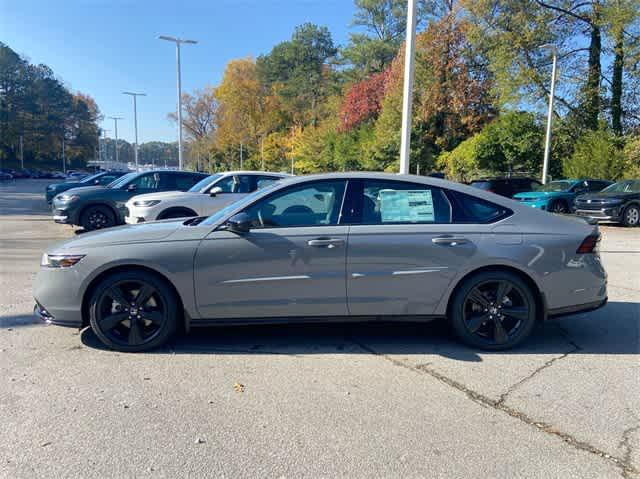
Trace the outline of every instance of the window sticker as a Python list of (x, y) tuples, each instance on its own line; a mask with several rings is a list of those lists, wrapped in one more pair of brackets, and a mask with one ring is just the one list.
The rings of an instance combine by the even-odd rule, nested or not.
[(399, 190), (385, 189), (379, 191), (378, 196), (380, 203), (380, 212), (382, 222), (391, 222), (430, 223), (435, 222), (432, 194), (431, 190)]

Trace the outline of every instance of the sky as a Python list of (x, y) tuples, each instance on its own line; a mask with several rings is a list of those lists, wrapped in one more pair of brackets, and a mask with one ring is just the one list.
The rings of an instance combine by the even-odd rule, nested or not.
[[(118, 137), (133, 142), (134, 130), (132, 97), (123, 95), (122, 91), (146, 92), (147, 96), (138, 98), (138, 139), (140, 143), (148, 141), (177, 141), (177, 128), (167, 118), (167, 114), (176, 108), (176, 79), (175, 44), (156, 39), (159, 34), (198, 40), (198, 45), (181, 46), (182, 80), (183, 93), (220, 82), (226, 63), (231, 59), (268, 53), (275, 44), (290, 38), (295, 26), (308, 21), (329, 27), (336, 45), (347, 43), (354, 8), (352, 0), (178, 0), (171, 1), (133, 0), (0, 0), (0, 40), (33, 63), (47, 64), (70, 89), (88, 94), (94, 97), (103, 115), (125, 117), (118, 124)], [(113, 120), (106, 120), (100, 125), (109, 130), (107, 136), (114, 137)]]

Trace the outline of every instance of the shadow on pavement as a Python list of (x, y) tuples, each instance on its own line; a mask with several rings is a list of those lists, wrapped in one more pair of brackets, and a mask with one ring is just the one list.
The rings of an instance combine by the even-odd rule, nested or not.
[[(640, 304), (631, 302), (610, 302), (607, 306), (597, 311), (548, 321), (540, 325), (523, 345), (513, 350), (504, 352), (490, 352), (475, 350), (460, 344), (451, 334), (445, 320), (423, 323), (351, 323), (267, 325), (209, 328), (193, 328), (190, 334), (177, 337), (171, 344), (148, 354), (260, 354), (273, 355), (346, 354), (368, 353), (413, 355), (422, 354), (434, 354), (462, 361), (477, 362), (482, 361), (481, 355), (563, 354), (569, 352), (576, 354), (639, 354), (638, 329)], [(105, 349), (90, 329), (85, 329), (81, 336), (82, 342), (91, 348)]]

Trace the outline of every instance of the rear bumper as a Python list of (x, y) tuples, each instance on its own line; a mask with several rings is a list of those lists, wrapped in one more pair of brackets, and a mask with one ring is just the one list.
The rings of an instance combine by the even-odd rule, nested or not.
[(552, 318), (564, 316), (579, 313), (583, 313), (593, 311), (605, 306), (608, 300), (608, 297), (606, 297), (602, 300), (601, 300), (584, 304), (565, 307), (562, 308), (550, 309), (547, 314), (547, 318)]

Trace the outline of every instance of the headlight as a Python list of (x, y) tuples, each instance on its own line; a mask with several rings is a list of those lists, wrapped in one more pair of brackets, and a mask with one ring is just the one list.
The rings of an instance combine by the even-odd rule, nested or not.
[(160, 200), (141, 200), (139, 201), (135, 201), (133, 202), (133, 206), (138, 207), (149, 207), (154, 206), (160, 203)]
[(70, 202), (75, 201), (79, 199), (79, 195), (69, 195), (63, 194), (58, 196), (57, 195), (57, 199), (62, 202)]
[(66, 254), (51, 255), (44, 253), (41, 259), (41, 267), (58, 268), (68, 268), (73, 266), (79, 262), (85, 255), (64, 255)]

